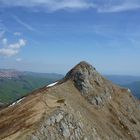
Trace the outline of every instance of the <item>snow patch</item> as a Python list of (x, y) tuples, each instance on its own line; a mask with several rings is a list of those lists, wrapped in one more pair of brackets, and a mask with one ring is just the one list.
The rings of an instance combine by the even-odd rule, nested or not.
[(19, 103), (26, 97), (24, 97), (20, 99), (10, 105), (10, 106), (14, 106), (14, 105)]
[(131, 91), (128, 87), (127, 91), (131, 93)]
[(55, 83), (50, 84), (46, 87), (51, 87), (57, 84), (59, 82), (55, 82)]

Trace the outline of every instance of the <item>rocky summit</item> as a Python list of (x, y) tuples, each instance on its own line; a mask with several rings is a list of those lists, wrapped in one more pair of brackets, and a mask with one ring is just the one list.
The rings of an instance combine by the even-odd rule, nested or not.
[(3, 140), (140, 140), (140, 106), (139, 102), (133, 96), (130, 90), (118, 86), (107, 80), (97, 72), (95, 68), (86, 62), (81, 62), (71, 70), (66, 75), (62, 80), (58, 81), (54, 84), (42, 88), (35, 91), (26, 97), (19, 100), (5, 108), (0, 111), (0, 139)]

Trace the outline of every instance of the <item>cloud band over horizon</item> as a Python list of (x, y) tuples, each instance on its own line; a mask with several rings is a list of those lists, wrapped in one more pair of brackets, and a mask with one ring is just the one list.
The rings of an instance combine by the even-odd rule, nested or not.
[(33, 8), (38, 9), (38, 8), (50, 11), (65, 10), (70, 9), (79, 10), (77, 9), (82, 9), (82, 10), (91, 8), (96, 10), (98, 13), (102, 13), (119, 12), (133, 10), (139, 9), (140, 7), (140, 1), (138, 0), (116, 0), (112, 1), (108, 0), (96, 1), (98, 0), (29, 0), (31, 1), (25, 0), (1, 0), (0, 3), (1, 6), (14, 7), (22, 7)]

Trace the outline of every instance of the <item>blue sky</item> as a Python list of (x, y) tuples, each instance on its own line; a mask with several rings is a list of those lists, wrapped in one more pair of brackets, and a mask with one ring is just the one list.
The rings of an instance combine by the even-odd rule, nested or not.
[(104, 74), (140, 75), (140, 34), (140, 0), (75, 0), (30, 0), (30, 2), (26, 0), (0, 0), (0, 68), (14, 68), (20, 70), (25, 70), (39, 72), (55, 72), (64, 74), (77, 63), (83, 60), (87, 61), (96, 67), (98, 71)]

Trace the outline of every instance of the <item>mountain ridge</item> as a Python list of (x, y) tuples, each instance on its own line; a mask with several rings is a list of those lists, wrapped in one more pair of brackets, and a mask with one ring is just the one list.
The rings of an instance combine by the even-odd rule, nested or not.
[(81, 62), (68, 73), (65, 78), (64, 78), (54, 85), (50, 87), (46, 86), (36, 91), (29, 95), (18, 103), (12, 106), (10, 106), (0, 111), (0, 139), (5, 140), (47, 140), (55, 140), (53, 139), (62, 140), (89, 140), (93, 139), (100, 140), (134, 140), (132, 139), (139, 140), (140, 134), (140, 108), (139, 103), (132, 95), (128, 89), (120, 87), (107, 80), (98, 73), (95, 68), (90, 65), (86, 63)]
[(22, 71), (14, 69), (0, 69), (0, 78), (13, 78), (18, 77), (24, 75), (34, 75), (39, 76), (37, 75), (45, 76), (43, 75), (47, 76), (45, 75), (49, 76), (53, 75), (60, 76), (62, 77), (63, 75), (62, 74), (54, 73), (44, 73), (36, 72), (26, 71)]

